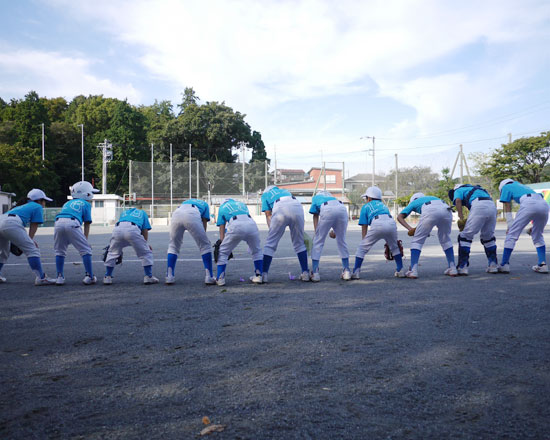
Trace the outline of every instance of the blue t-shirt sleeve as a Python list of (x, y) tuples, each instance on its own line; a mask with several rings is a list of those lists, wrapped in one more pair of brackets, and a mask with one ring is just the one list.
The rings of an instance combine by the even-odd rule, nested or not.
[(273, 206), (269, 204), (267, 194), (264, 196), (263, 194), (262, 199), (262, 212), (269, 211), (271, 211)]
[(43, 209), (41, 205), (37, 204), (34, 204), (36, 205), (32, 207), (35, 208), (32, 210), (29, 222), (32, 223), (42, 223), (44, 222), (43, 215)]
[(361, 210), (360, 212), (359, 223), (357, 224), (362, 225), (368, 225), (367, 207), (368, 206), (364, 205)]
[(143, 223), (141, 229), (142, 230), (146, 230), (144, 229), (150, 230), (152, 229), (151, 225), (149, 221), (148, 215), (143, 211)]
[(91, 211), (91, 204), (87, 202), (85, 202), (84, 209), (82, 215), (82, 221), (85, 222), (91, 223), (92, 222)]
[(506, 203), (511, 201), (512, 197), (512, 192), (509, 187), (508, 189), (507, 187), (511, 185), (505, 185), (502, 190), (501, 193), (500, 198), (500, 202)]
[(403, 214), (405, 218), (406, 217), (413, 211), (414, 207), (415, 206), (411, 203), (401, 211), (400, 214)]
[(202, 213), (202, 218), (210, 220), (210, 215), (209, 206), (206, 202), (204, 205), (203, 215)]
[(216, 225), (218, 226), (225, 225), (226, 221), (224, 217), (223, 210), (219, 210), (218, 215), (218, 217)]
[(315, 196), (312, 200), (312, 203), (309, 212), (311, 214), (319, 214), (320, 212), (320, 206), (319, 201)]

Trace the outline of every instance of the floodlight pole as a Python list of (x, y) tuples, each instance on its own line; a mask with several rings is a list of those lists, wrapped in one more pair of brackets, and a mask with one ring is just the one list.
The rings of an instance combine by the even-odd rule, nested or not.
[[(41, 123), (41, 127), (42, 143), (42, 162), (44, 162), (45, 158), (45, 147), (44, 130), (44, 123)], [(43, 165), (44, 167), (44, 164)]]
[(84, 124), (79, 124), (79, 125), (81, 128), (81, 180), (84, 181)]

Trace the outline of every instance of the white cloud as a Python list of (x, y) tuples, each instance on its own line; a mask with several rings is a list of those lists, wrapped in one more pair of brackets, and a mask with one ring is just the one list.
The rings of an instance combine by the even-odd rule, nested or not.
[(130, 84), (118, 84), (109, 79), (99, 77), (92, 73), (92, 68), (96, 61), (80, 56), (70, 56), (55, 52), (47, 52), (35, 50), (15, 50), (4, 47), (0, 54), (0, 69), (2, 73), (2, 81), (0, 85), (0, 96), (19, 98), (31, 90), (35, 90), (42, 96), (54, 97), (61, 96), (71, 100), (75, 95), (86, 94), (103, 94), (107, 96), (139, 102), (141, 94)]

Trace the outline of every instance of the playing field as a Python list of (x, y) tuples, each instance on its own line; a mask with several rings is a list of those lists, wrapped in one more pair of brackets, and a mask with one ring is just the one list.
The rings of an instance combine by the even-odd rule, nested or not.
[[(168, 234), (166, 226), (149, 233), (155, 256), (154, 274), (161, 279), (161, 285), (143, 286), (143, 271), (131, 248), (127, 248), (122, 266), (116, 266), (113, 286), (82, 286), (83, 267), (74, 248), (66, 259), (66, 286), (33, 287), (34, 278), (24, 258), (11, 257), (3, 272), (9, 282), (0, 286), (0, 437), (5, 439), (54, 438), (81, 438), (192, 439), (200, 435), (203, 415), (226, 428), (210, 436), (221, 439), (342, 439), (549, 438), (550, 427), (550, 276), (531, 272), (537, 256), (529, 236), (522, 234), (511, 260), (511, 275), (486, 275), (486, 259), (478, 239), (474, 240), (469, 277), (451, 278), (441, 275), (447, 264), (434, 234), (428, 239), (420, 261), (419, 280), (393, 278), (394, 264), (383, 259), (381, 242), (366, 257), (360, 281), (340, 281), (340, 264), (334, 240), (328, 239), (321, 262), (321, 283), (305, 283), (289, 278), (300, 273), (287, 231), (279, 246), (267, 286), (247, 283), (253, 266), (246, 248), (242, 243), (229, 263), (226, 287), (205, 286), (203, 265), (194, 242), (187, 236), (176, 269), (177, 282), (172, 286), (163, 285)], [(54, 275), (53, 228), (42, 228), (37, 236), (47, 274)], [(102, 280), (101, 249), (108, 244), (110, 229), (93, 228), (94, 270)], [(347, 234), (352, 256), (361, 238), (356, 225)], [(496, 233), (500, 256), (505, 230), (500, 223)], [(404, 243), (408, 266), (409, 238), (401, 227), (399, 234)], [(209, 238), (215, 242), (215, 228), (209, 227)], [(550, 227), (544, 237), (550, 245)]]

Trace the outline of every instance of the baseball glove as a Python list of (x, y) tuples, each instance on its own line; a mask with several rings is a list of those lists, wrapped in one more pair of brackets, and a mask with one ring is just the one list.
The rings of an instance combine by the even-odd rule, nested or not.
[(13, 255), (18, 256), (22, 255), (23, 251), (18, 247), (15, 244), (11, 243), (10, 244), (10, 251)]
[[(106, 261), (110, 246), (106, 246), (108, 247), (103, 248), (104, 253), (102, 258), (104, 262)], [(123, 254), (122, 251), (120, 255), (117, 259), (115, 263), (117, 264), (115, 265), (121, 264), (123, 260)]]
[(329, 233), (330, 238), (334, 239), (336, 238), (336, 234), (334, 230), (332, 228)]
[(412, 237), (413, 236), (414, 236), (416, 229), (417, 228), (412, 228), (412, 229), (408, 231), (408, 235)]
[[(384, 255), (386, 259), (386, 260), (390, 261), (394, 260), (394, 257), (387, 243), (385, 243), (384, 248)], [(404, 253), (403, 245), (401, 240), (398, 240), (397, 242), (400, 252), (401, 255), (405, 254)]]
[(459, 231), (463, 231), (464, 228), (466, 223), (466, 220), (462, 220), (461, 219), (457, 220), (457, 225), (459, 229)]
[[(219, 250), (222, 243), (222, 240), (218, 239), (213, 246), (214, 250), (214, 259), (216, 263), (218, 262), (219, 254)], [(231, 253), (228, 258), (228, 260), (232, 258), (233, 258), (233, 254)]]

